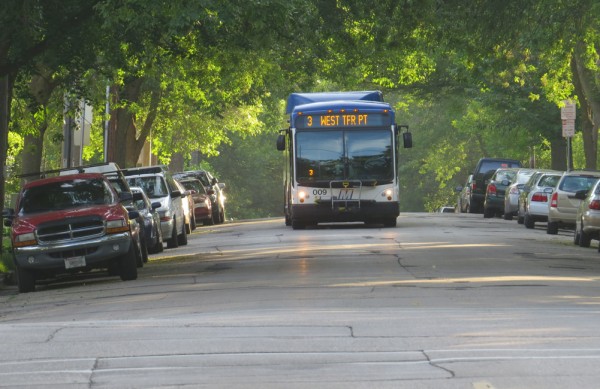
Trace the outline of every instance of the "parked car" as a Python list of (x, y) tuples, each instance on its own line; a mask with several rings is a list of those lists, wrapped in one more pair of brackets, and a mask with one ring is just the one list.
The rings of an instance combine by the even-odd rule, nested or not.
[[(589, 247), (592, 239), (596, 240), (600, 240), (600, 180), (589, 190), (580, 190), (575, 193), (575, 197), (581, 200), (581, 203), (578, 209), (576, 219), (576, 225), (574, 233), (574, 243), (582, 247)], [(599, 245), (598, 251), (600, 251), (600, 247)]]
[(157, 210), (161, 206), (160, 202), (151, 202), (141, 187), (130, 187), (133, 194), (133, 202), (134, 206), (138, 211), (143, 222), (144, 237), (148, 252), (153, 253), (162, 252), (164, 248), (163, 243), (163, 239), (161, 225), (160, 216)]
[(576, 192), (591, 189), (600, 177), (600, 172), (594, 171), (570, 171), (563, 174), (557, 185), (556, 189), (552, 194), (548, 211), (547, 234), (557, 234), (560, 227), (571, 228), (575, 228), (577, 213), (582, 199), (576, 198)]
[(437, 212), (440, 213), (455, 213), (455, 207), (449, 206), (443, 206), (439, 208)]
[(517, 171), (516, 177), (505, 191), (504, 206), (504, 216), (503, 214), (505, 220), (512, 220), (512, 218), (518, 214), (519, 204), (519, 196), (522, 189), (525, 184), (529, 179), (536, 171), (536, 169), (522, 168)]
[(196, 221), (194, 211), (194, 201), (191, 195), (191, 192), (186, 189), (176, 178), (175, 183), (179, 189), (182, 194), (182, 201), (185, 219), (186, 230), (189, 235), (192, 231), (196, 229)]
[(24, 185), (18, 196), (15, 209), (7, 209), (5, 213), (5, 225), (11, 226), (11, 238), (18, 288), (21, 293), (34, 291), (36, 281), (61, 275), (89, 271), (95, 269), (114, 269), (123, 281), (137, 279), (137, 264), (139, 260), (139, 253), (136, 249), (136, 240), (130, 227), (130, 221), (138, 216), (136, 211), (127, 211), (121, 203), (132, 200), (130, 193), (123, 193), (119, 197), (104, 175), (97, 173), (77, 173), (67, 175), (35, 180)]
[(548, 212), (549, 208), (548, 204), (553, 192), (557, 185), (559, 180), (564, 172), (552, 171), (538, 171), (532, 175), (521, 191), (519, 199), (519, 204), (518, 219), (520, 223), (524, 224), (526, 228), (533, 229), (536, 222), (546, 222), (548, 218)]
[[(67, 175), (77, 173), (101, 173), (107, 178), (113, 188), (120, 197), (122, 193), (128, 193), (127, 199), (121, 203), (128, 210), (135, 210), (133, 203), (133, 194), (118, 164), (111, 162), (104, 163), (100, 163), (80, 166), (68, 169), (60, 169), (60, 175)], [(136, 248), (139, 253), (137, 266), (142, 267), (148, 260), (148, 249), (146, 245), (146, 240), (144, 235), (143, 222), (143, 217), (139, 216), (130, 220), (132, 234), (135, 238), (136, 242)], [(116, 273), (116, 271), (111, 271), (111, 273)]]
[(469, 212), (474, 213), (483, 213), (484, 205), (488, 181), (497, 169), (502, 168), (518, 168), (522, 167), (520, 161), (512, 159), (496, 158), (481, 158), (478, 162), (474, 171), (471, 186), (469, 205)]
[(210, 194), (212, 194), (214, 190), (210, 189), (207, 191), (201, 181), (195, 178), (183, 178), (178, 181), (189, 191), (194, 202), (194, 212), (196, 220), (203, 223), (205, 225), (213, 225), (214, 223), (213, 219), (212, 204), (210, 198)]
[(468, 213), (470, 208), (470, 202), (471, 186), (473, 175), (469, 175), (466, 182), (464, 186), (458, 186), (454, 189), (458, 193), (457, 208), (458, 213)]
[(152, 201), (160, 202), (161, 206), (158, 210), (161, 220), (161, 226), (163, 238), (167, 243), (167, 248), (175, 248), (180, 245), (187, 245), (187, 232), (185, 224), (185, 217), (183, 207), (183, 200), (181, 191), (165, 167), (161, 166), (151, 166), (149, 167), (130, 168), (123, 171), (123, 172), (130, 186), (134, 186), (141, 187)]
[(174, 176), (178, 178), (191, 177), (199, 179), (205, 187), (208, 190), (212, 189), (214, 193), (210, 195), (213, 214), (213, 219), (215, 224), (219, 224), (225, 222), (225, 201), (226, 199), (223, 191), (225, 188), (225, 184), (221, 182), (209, 172), (202, 170), (195, 170), (191, 171), (185, 171), (181, 173), (176, 173)]
[(500, 168), (495, 171), (488, 183), (484, 200), (484, 210), (483, 214), (484, 218), (490, 218), (496, 215), (502, 215), (504, 211), (504, 200), (506, 188), (515, 180), (518, 169), (514, 168)]

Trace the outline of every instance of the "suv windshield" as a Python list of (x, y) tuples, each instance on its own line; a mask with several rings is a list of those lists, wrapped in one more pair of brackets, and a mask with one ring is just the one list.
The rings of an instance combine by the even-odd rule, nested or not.
[(76, 179), (72, 180), (52, 183), (32, 187), (25, 190), (21, 199), (19, 213), (22, 215), (35, 213), (61, 210), (84, 206), (106, 204), (110, 204), (115, 201), (113, 193), (106, 183), (100, 179)]

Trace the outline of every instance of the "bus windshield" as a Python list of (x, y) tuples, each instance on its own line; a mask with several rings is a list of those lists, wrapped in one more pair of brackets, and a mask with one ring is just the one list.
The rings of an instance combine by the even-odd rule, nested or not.
[(297, 170), (297, 180), (301, 183), (312, 183), (318, 181), (347, 180), (376, 180), (380, 182), (391, 182), (394, 177), (394, 160), (392, 156), (392, 132), (384, 129), (378, 130), (363, 130), (301, 131), (296, 134)]

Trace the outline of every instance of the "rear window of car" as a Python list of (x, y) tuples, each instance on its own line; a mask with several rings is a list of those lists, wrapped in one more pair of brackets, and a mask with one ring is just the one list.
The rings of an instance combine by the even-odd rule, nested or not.
[(127, 178), (128, 184), (131, 186), (141, 187), (149, 198), (156, 198), (165, 197), (169, 195), (165, 180), (162, 176), (158, 175), (154, 176), (129, 177)]
[(543, 187), (550, 187), (555, 188), (561, 176), (559, 175), (545, 175), (544, 177), (543, 175), (539, 181), (538, 186)]
[(518, 163), (506, 161), (483, 161), (480, 168), (480, 173), (484, 173), (501, 168), (511, 168), (520, 167), (520, 164)]
[(560, 184), (559, 189), (566, 192), (570, 192), (574, 193), (580, 190), (588, 190), (598, 181), (599, 177), (589, 176), (565, 176)]
[(112, 191), (104, 180), (98, 179), (86, 180), (88, 179), (75, 179), (73, 180), (56, 182), (29, 188), (24, 191), (20, 203), (19, 214), (24, 215), (36, 213), (62, 210), (85, 206), (94, 205), (111, 204), (116, 201)]
[(511, 182), (515, 179), (516, 171), (506, 170), (497, 170), (494, 177), (495, 182), (496, 181), (502, 181), (506, 180)]

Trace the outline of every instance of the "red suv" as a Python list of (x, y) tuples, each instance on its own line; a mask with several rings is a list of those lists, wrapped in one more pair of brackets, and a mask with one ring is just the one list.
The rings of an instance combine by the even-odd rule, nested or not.
[(95, 173), (84, 173), (41, 179), (24, 185), (17, 199), (16, 209), (7, 209), (5, 215), (5, 224), (11, 227), (11, 241), (19, 292), (30, 292), (35, 290), (35, 284), (37, 280), (101, 268), (109, 269), (110, 273), (118, 273), (123, 281), (137, 279), (137, 262), (138, 250), (130, 229), (130, 220), (138, 216), (136, 211), (127, 211), (121, 202), (131, 200), (131, 193), (124, 193), (119, 197), (103, 174)]

